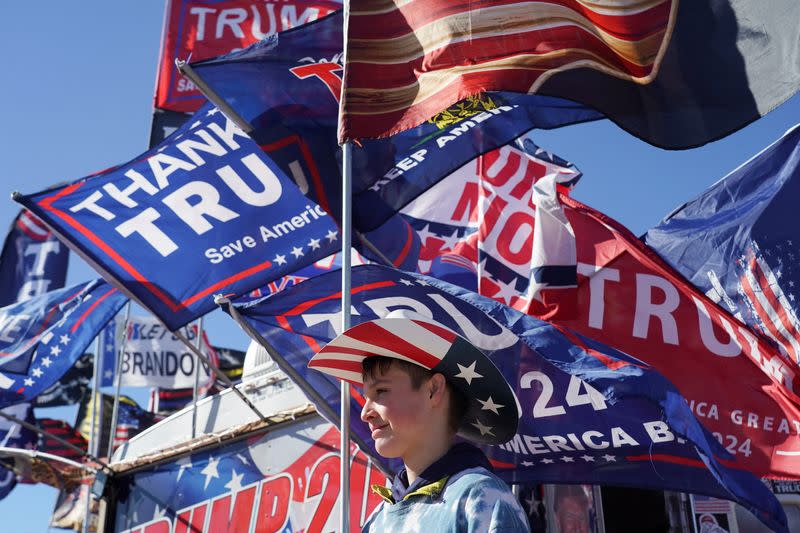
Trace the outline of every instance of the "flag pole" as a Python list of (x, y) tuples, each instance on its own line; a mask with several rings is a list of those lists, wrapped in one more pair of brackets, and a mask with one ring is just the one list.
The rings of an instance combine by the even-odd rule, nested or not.
[(125, 347), (127, 340), (128, 324), (129, 326), (131, 302), (130, 299), (126, 305), (124, 321), (119, 343), (116, 350), (115, 372), (114, 376), (115, 382), (114, 398), (108, 446), (108, 455), (109, 460), (113, 454), (113, 444), (115, 439), (119, 410), (119, 404), (121, 384), (121, 365)]
[[(196, 438), (197, 414), (197, 406), (199, 382), (199, 377), (201, 365), (202, 364), (199, 358), (196, 358), (196, 363), (194, 380), (193, 391), (192, 416), (192, 438)], [(197, 319), (195, 344), (198, 350), (200, 350), (203, 324), (203, 316)]]
[[(351, 259), (352, 225), (351, 201), (352, 191), (352, 143), (347, 141), (342, 144), (342, 214), (341, 219), (342, 241), (342, 253), (341, 320), (343, 332), (350, 328), (351, 320)], [(350, 531), (350, 423), (350, 384), (346, 381), (340, 381), (340, 493), (341, 497), (339, 531), (345, 533)], [(342, 84), (339, 102), (338, 131), (342, 131), (344, 105), (346, 97), (347, 76), (348, 36), (350, 9), (350, 0), (343, 0), (343, 25)]]
[[(97, 455), (97, 447), (98, 441), (101, 435), (96, 435), (96, 430), (98, 402), (102, 405), (102, 394), (99, 390), (99, 386), (100, 370), (102, 358), (100, 357), (102, 329), (95, 338), (95, 343), (92, 385), (91, 422), (89, 435), (88, 448), (90, 453)], [(87, 490), (84, 520), (83, 521), (83, 532), (88, 533), (90, 524), (91, 510), (91, 492)]]

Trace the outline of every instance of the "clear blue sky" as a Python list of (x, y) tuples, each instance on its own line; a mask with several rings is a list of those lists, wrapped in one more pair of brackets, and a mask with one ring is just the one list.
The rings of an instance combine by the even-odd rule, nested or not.
[[(19, 208), (7, 196), (13, 191), (34, 192), (61, 181), (70, 181), (134, 157), (147, 148), (164, 3), (156, 1), (117, 2), (86, 0), (79, 2), (0, 2), (2, 66), (0, 85), (3, 119), (0, 128), (1, 181), (4, 198), (0, 202), (0, 228), (7, 228)], [(678, 205), (691, 198), (784, 133), (790, 127), (800, 121), (800, 98), (795, 97), (772, 113), (734, 135), (703, 148), (680, 152), (667, 152), (646, 145), (606, 121), (532, 134), (537, 144), (574, 162), (585, 174), (573, 196), (624, 223), (636, 234), (641, 234)], [(22, 533), (46, 532), (57, 491), (45, 486), (18, 486), (10, 496), (0, 502), (0, 529)], [(214, 344), (242, 349), (248, 344), (246, 338), (227, 317), (214, 313), (207, 322), (210, 339)], [(96, 276), (88, 267), (73, 256), (67, 282), (76, 283)], [(43, 415), (73, 419), (74, 410), (64, 409)], [(142, 390), (135, 397), (145, 397)]]

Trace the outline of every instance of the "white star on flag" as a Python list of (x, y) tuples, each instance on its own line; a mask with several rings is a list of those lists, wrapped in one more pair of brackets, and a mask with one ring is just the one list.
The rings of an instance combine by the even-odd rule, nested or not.
[(560, 459), (561, 461), (566, 463), (570, 463), (574, 462), (574, 458), (567, 456), (562, 456)]
[(472, 380), (476, 378), (482, 378), (483, 376), (476, 372), (475, 368), (477, 361), (475, 361), (470, 365), (466, 367), (458, 363), (457, 364), (460, 371), (458, 375), (457, 373), (454, 377), (459, 377), (465, 379), (470, 386), (472, 381)]
[(496, 414), (499, 415), (498, 409), (504, 407), (504, 405), (496, 404), (490, 395), (489, 398), (485, 401), (478, 399), (478, 401), (482, 406), (481, 410), (490, 410)]
[(492, 298), (505, 304), (510, 304), (512, 298), (519, 296), (519, 292), (517, 288), (517, 283), (518, 279), (514, 278), (512, 282), (507, 284), (498, 279), (494, 282), (499, 286), (499, 291), (491, 297)]
[(524, 466), (532, 466), (536, 463), (529, 461), (522, 461), (521, 465), (522, 464)]
[(413, 282), (409, 280), (405, 279), (401, 279), (399, 282), (407, 286), (413, 286)]
[(425, 227), (417, 232), (421, 243), (424, 247), (428, 238), (431, 237), (439, 239), (440, 237), (436, 234), (429, 231), (429, 224), (426, 224)]
[(239, 492), (242, 488), (241, 481), (245, 474), (237, 474), (236, 470), (232, 468), (232, 474), (231, 479), (224, 487), (230, 490), (234, 495)]
[(311, 238), (308, 244), (312, 251), (320, 248), (320, 239), (315, 239)]
[(176, 463), (179, 467), (176, 482), (180, 480), (183, 474), (187, 469), (191, 469), (193, 465), (192, 465), (190, 456), (186, 456), (178, 460)]
[(60, 355), (61, 351), (61, 349), (60, 347), (56, 345), (57, 346), (53, 346), (50, 351), (51, 355), (56, 356)]
[(219, 109), (217, 107), (213, 107), (212, 109), (208, 111), (206, 116), (210, 116), (214, 115), (219, 112)]
[(471, 424), (475, 427), (480, 431), (481, 435), (494, 435), (492, 431), (493, 427), (489, 426), (486, 426), (481, 423), (477, 418), (475, 422)]
[(294, 255), (297, 258), (304, 255), (302, 248), (294, 247), (293, 248), (291, 252), (293, 256)]
[(416, 280), (416, 283), (421, 286), (429, 286), (429, 284), (424, 280), (418, 279), (420, 280)]
[(201, 474), (205, 475), (204, 490), (206, 490), (212, 478), (219, 478), (219, 474), (217, 469), (219, 461), (218, 458), (209, 457), (209, 461), (205, 468), (201, 469)]
[(457, 244), (460, 240), (457, 228), (449, 237), (445, 236), (440, 237), (444, 240), (444, 244), (441, 250), (453, 250)]
[(277, 265), (281, 265), (286, 264), (286, 260), (285, 255), (277, 254), (273, 260)]
[(240, 461), (243, 465), (250, 465), (249, 459), (245, 456), (240, 453), (237, 453), (236, 456)]
[(66, 335), (61, 335), (60, 338), (60, 343), (66, 345), (70, 342), (70, 338)]
[(548, 458), (545, 458), (540, 461), (544, 464), (552, 464), (554, 462), (553, 460)]
[(602, 457), (607, 461), (605, 462), (616, 462), (616, 458), (615, 456), (606, 454)]
[(329, 230), (326, 235), (326, 238), (330, 241), (328, 242), (333, 242), (338, 239), (337, 238), (338, 232), (331, 230)]
[(113, 371), (111, 370), (106, 370), (104, 373), (104, 377), (108, 379), (113, 377)]
[(583, 462), (594, 462), (594, 457), (592, 456), (584, 455), (579, 457), (585, 461)]

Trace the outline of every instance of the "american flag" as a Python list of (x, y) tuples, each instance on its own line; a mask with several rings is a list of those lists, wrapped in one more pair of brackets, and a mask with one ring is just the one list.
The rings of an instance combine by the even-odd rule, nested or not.
[(536, 2), (497, 0), (455, 2), (451, 0), (379, 1), (356, 0), (351, 3), (348, 34), (340, 140), (386, 136), (416, 126), (462, 99), (487, 91), (534, 92), (551, 74), (573, 68), (589, 67), (618, 78), (644, 84), (654, 79), (666, 48), (677, 11), (677, 0), (619, 0), (612, 3), (543, 0)]

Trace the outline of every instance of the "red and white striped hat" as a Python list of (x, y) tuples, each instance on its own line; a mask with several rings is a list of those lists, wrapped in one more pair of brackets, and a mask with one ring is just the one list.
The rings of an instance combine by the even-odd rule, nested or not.
[(450, 384), (462, 392), (469, 401), (469, 407), (459, 430), (459, 435), (482, 444), (502, 444), (514, 437), (519, 419), (519, 407), (513, 391), (493, 362), (474, 345), (446, 327), (416, 313), (405, 311), (394, 311), (384, 318), (364, 322), (349, 329), (334, 339), (311, 358), (308, 367), (362, 387), (362, 362), (366, 357), (381, 356), (403, 360), (444, 375)]

